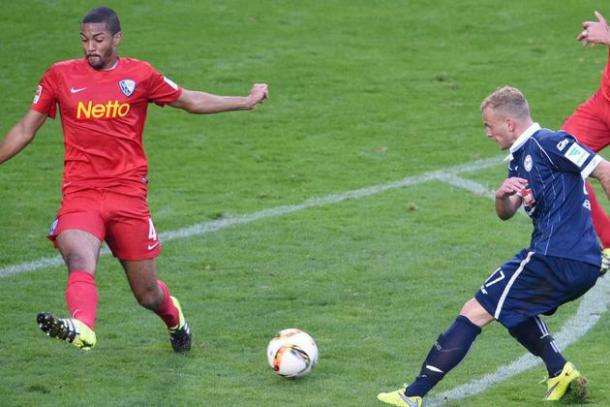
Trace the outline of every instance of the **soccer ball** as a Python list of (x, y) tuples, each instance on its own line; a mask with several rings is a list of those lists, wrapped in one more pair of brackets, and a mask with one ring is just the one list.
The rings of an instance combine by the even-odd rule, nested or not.
[(314, 339), (304, 331), (293, 328), (279, 331), (270, 341), (267, 348), (267, 354), (268, 362), (277, 375), (287, 378), (297, 378), (309, 374), (318, 361), (318, 349)]

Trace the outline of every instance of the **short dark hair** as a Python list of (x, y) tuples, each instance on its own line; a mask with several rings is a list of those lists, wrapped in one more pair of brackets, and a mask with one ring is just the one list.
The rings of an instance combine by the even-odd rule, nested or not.
[(97, 7), (88, 12), (84, 17), (81, 23), (83, 24), (88, 23), (105, 23), (106, 27), (113, 35), (121, 31), (120, 21), (116, 13), (111, 9), (107, 7)]

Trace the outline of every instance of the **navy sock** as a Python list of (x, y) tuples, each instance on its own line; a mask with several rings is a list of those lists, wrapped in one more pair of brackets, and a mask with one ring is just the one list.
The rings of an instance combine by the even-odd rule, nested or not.
[(474, 324), (467, 318), (460, 315), (448, 329), (445, 333), (440, 335), (427, 356), (415, 381), (408, 386), (405, 394), (408, 396), (418, 396), (422, 397), (430, 391), (444, 376), (448, 372), (460, 363), (467, 353), (475, 339), (481, 333), (481, 328)]
[(548, 371), (549, 377), (554, 377), (561, 373), (562, 369), (566, 362), (561, 353), (553, 338), (549, 333), (546, 324), (538, 317), (534, 317), (514, 327), (509, 330), (510, 334), (514, 337), (529, 351), (536, 356), (540, 357), (544, 362)]

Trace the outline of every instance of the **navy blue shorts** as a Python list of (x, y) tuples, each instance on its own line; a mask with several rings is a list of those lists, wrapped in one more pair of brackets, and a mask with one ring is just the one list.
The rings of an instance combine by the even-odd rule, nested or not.
[(497, 320), (508, 329), (516, 326), (528, 319), (541, 314), (548, 315), (553, 314), (560, 305), (573, 300), (581, 296), (593, 286), (599, 276), (599, 267), (591, 264), (569, 259), (541, 255), (524, 249), (490, 275), (475, 296), (478, 302)]

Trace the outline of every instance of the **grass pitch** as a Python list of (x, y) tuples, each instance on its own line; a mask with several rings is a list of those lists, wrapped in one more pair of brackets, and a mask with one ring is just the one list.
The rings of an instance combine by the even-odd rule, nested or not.
[[(145, 2), (107, 2), (118, 11), (125, 32), (120, 54), (146, 60), (182, 86), (222, 94), (246, 94), (253, 82), (269, 82), (272, 98), (256, 111), (197, 117), (169, 108), (151, 107), (144, 139), (150, 161), (150, 203), (157, 229), (163, 233), (207, 221), (245, 215), (330, 194), (365, 188), (502, 154), (484, 137), (478, 107), (481, 99), (500, 84), (520, 87), (528, 97), (535, 117), (543, 126), (557, 129), (568, 114), (595, 89), (608, 54), (604, 48), (584, 50), (573, 40), (581, 24), (596, 8), (610, 17), (610, 8), (597, 1), (531, 2), (469, 1), (276, 1), (176, 2), (153, 0)], [(429, 348), (491, 271), (527, 244), (531, 227), (524, 217), (500, 223), (489, 200), (436, 180), (357, 199), (311, 208), (166, 243), (159, 261), (160, 274), (182, 303), (194, 333), (194, 348), (187, 357), (173, 354), (159, 318), (138, 307), (114, 258), (101, 257), (97, 274), (100, 296), (97, 348), (87, 354), (42, 336), (34, 323), (37, 311), (63, 312), (66, 271), (61, 266), (0, 278), (0, 406), (89, 405), (101, 406), (376, 406), (375, 394), (412, 380)], [(54, 61), (79, 56), (78, 21), (93, 4), (73, 1), (33, 2), (3, 4), (0, 50), (1, 134), (6, 133), (28, 108), (40, 75)], [(59, 122), (48, 121), (27, 150), (0, 167), (0, 268), (56, 255), (44, 235), (59, 206), (63, 150)], [(295, 326), (312, 333), (320, 348), (320, 363), (310, 376), (295, 382), (276, 377), (266, 365), (265, 347), (276, 330)], [(438, 386), (431, 396), (489, 373), (524, 353), (500, 326), (490, 326), (477, 341), (467, 359)], [(604, 313), (595, 327), (564, 353), (589, 377), (592, 405), (609, 405), (607, 355), (610, 320)], [(542, 406), (544, 369), (538, 366), (463, 401), (447, 401), (447, 406)], [(503, 164), (463, 175), (493, 190), (506, 174)], [(571, 303), (546, 322), (556, 332), (579, 305)]]

